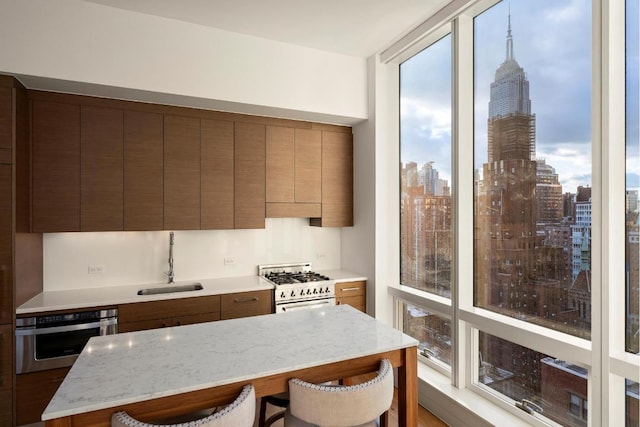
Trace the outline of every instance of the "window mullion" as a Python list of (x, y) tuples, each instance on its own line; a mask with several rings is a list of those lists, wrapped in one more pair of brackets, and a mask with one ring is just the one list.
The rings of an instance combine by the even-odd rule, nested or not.
[(452, 364), (452, 383), (459, 388), (465, 388), (474, 374), (468, 368), (469, 354), (477, 354), (477, 349), (468, 348), (470, 341), (466, 338), (467, 329), (460, 317), (460, 307), (473, 307), (473, 269), (469, 267), (468, 261), (473, 259), (473, 139), (473, 17), (463, 14), (454, 20), (453, 31), (452, 56), (453, 72), (452, 87), (453, 101), (453, 186), (455, 190), (453, 194), (454, 229), (455, 261), (452, 295), (453, 317), (453, 348), (454, 360)]

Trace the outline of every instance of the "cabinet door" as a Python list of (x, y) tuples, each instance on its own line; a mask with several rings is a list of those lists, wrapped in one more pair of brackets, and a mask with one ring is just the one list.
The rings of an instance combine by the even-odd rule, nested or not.
[(32, 176), (32, 231), (37, 233), (48, 232), (80, 231), (80, 105), (33, 100), (31, 106)]
[(123, 112), (119, 110), (86, 106), (82, 106), (81, 111), (81, 231), (120, 231), (124, 230), (123, 217)]
[(201, 124), (201, 229), (234, 229), (234, 123), (230, 122), (202, 119)]
[(265, 126), (251, 123), (242, 123), (236, 122), (235, 128), (235, 229), (252, 229), (265, 228)]
[(11, 149), (13, 144), (13, 123), (14, 119), (13, 112), (13, 89), (10, 87), (0, 87), (0, 148), (5, 149)]
[(273, 126), (266, 126), (266, 203), (293, 203), (295, 200), (295, 152), (294, 129), (290, 128)]
[(310, 221), (311, 225), (317, 226), (344, 227), (353, 225), (353, 161), (352, 134), (322, 131), (322, 213), (321, 218), (315, 218)]
[(17, 425), (35, 423), (40, 421), (42, 413), (64, 379), (70, 368), (60, 368), (25, 374), (16, 375), (16, 407)]
[(0, 425), (5, 426), (13, 425), (13, 401), (12, 397), (13, 383), (13, 368), (12, 364), (13, 342), (13, 335), (12, 324), (0, 325)]
[(322, 187), (322, 131), (305, 129), (295, 129), (295, 203), (321, 203)]
[(222, 320), (260, 315), (273, 313), (274, 301), (274, 294), (273, 290), (264, 290), (262, 291), (253, 291), (227, 294), (221, 295), (221, 318)]
[(366, 281), (356, 281), (354, 282), (346, 282), (336, 283), (335, 287), (336, 301), (336, 305), (347, 304), (361, 311), (366, 312)]
[(13, 244), (12, 221), (12, 166), (7, 164), (0, 164), (0, 324), (12, 323), (13, 314), (13, 296), (12, 266)]
[(164, 120), (164, 229), (171, 230), (181, 229), (186, 230), (195, 230), (200, 229), (200, 119), (187, 117), (165, 115)]
[(164, 207), (163, 174), (163, 115), (152, 113), (124, 111), (124, 230), (162, 230), (164, 225), (163, 216)]

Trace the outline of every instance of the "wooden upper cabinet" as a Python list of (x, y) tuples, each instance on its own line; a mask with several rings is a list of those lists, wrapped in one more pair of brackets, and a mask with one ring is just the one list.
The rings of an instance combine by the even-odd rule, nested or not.
[(81, 111), (81, 231), (120, 231), (124, 230), (123, 211), (123, 110), (86, 106), (82, 106)]
[(266, 203), (293, 203), (295, 199), (295, 130), (291, 128), (272, 126), (266, 126)]
[(348, 133), (343, 133), (327, 131), (322, 131), (322, 214), (320, 218), (312, 218), (310, 224), (315, 226), (342, 227), (353, 225), (353, 156), (352, 135)]
[(69, 104), (37, 100), (32, 100), (31, 107), (32, 180), (32, 232), (53, 232), (80, 231), (80, 106), (76, 104)]
[(163, 213), (164, 209), (163, 172), (163, 141), (164, 123), (162, 114), (128, 111), (124, 111), (124, 230), (162, 230), (164, 226)]
[(265, 132), (265, 125), (251, 123), (235, 122), (235, 129), (235, 210), (235, 229), (252, 229), (265, 228)]
[(0, 148), (7, 149), (12, 149), (14, 114), (13, 116), (13, 89), (10, 87), (0, 87)]
[(295, 203), (322, 203), (322, 132), (317, 130), (303, 129), (295, 129)]
[(201, 119), (201, 229), (234, 229), (234, 122)]
[(200, 229), (200, 169), (201, 165), (200, 154), (200, 118), (165, 115), (164, 120), (164, 229), (171, 230), (195, 230)]
[(266, 133), (266, 217), (316, 217), (321, 215), (321, 132), (316, 130), (298, 129), (273, 126), (267, 126)]

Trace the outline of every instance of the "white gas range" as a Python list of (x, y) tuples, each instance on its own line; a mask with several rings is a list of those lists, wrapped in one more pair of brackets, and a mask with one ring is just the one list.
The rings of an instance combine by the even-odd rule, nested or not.
[(315, 308), (330, 305), (335, 305), (335, 281), (328, 277), (312, 271), (310, 262), (301, 262), (297, 263), (258, 265), (258, 275), (275, 285), (275, 313), (283, 313), (303, 309)]

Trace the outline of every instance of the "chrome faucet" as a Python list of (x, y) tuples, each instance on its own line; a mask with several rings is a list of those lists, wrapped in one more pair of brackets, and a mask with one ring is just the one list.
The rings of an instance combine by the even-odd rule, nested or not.
[(173, 253), (174, 237), (174, 233), (172, 230), (169, 235), (169, 256), (168, 260), (169, 266), (169, 270), (166, 274), (168, 278), (168, 283), (170, 284), (174, 283), (174, 266)]

